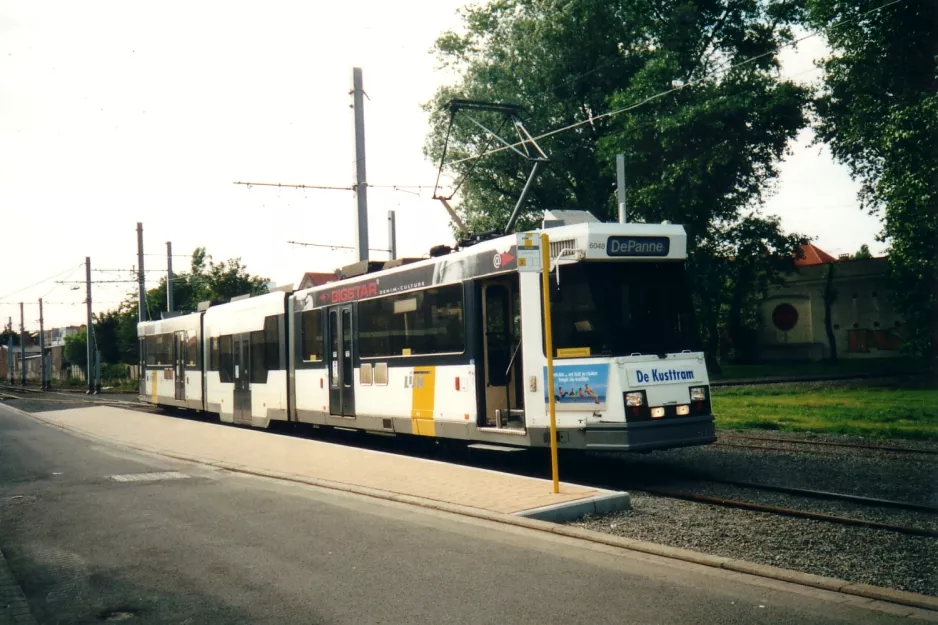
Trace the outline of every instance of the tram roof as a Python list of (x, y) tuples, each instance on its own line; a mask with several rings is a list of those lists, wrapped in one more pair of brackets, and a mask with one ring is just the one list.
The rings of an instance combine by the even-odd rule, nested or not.
[(560, 262), (565, 264), (582, 260), (597, 261), (627, 261), (640, 262), (686, 259), (686, 233), (682, 225), (672, 224), (612, 223), (586, 222), (539, 229), (498, 237), (443, 255), (347, 278), (295, 292), (293, 296), (301, 310), (446, 284), (450, 284), (481, 277), (519, 271), (540, 270), (540, 233), (546, 233), (549, 238), (552, 259), (563, 252)]

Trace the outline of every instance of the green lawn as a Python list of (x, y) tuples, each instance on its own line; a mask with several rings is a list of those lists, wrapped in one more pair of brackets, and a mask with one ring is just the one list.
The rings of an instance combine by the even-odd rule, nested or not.
[(888, 359), (845, 359), (833, 364), (826, 362), (784, 362), (743, 365), (726, 364), (722, 366), (723, 371), (719, 375), (711, 374), (711, 381), (716, 382), (746, 379), (760, 379), (776, 377), (815, 377), (857, 375), (898, 375), (926, 371), (925, 363), (907, 358), (890, 358)]
[(740, 387), (714, 390), (712, 401), (718, 429), (743, 430), (751, 429), (855, 435), (876, 439), (910, 439), (938, 442), (938, 388), (901, 388), (855, 384), (839, 384), (806, 383), (765, 387)]

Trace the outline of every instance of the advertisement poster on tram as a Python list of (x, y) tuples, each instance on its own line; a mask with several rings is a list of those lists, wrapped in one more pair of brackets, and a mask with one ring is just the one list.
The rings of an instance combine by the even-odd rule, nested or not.
[[(553, 373), (554, 380), (553, 389), (555, 400), (555, 406), (557, 410), (585, 410), (600, 411), (606, 408), (609, 368), (609, 364), (586, 364), (582, 365), (566, 365), (554, 366)], [(545, 388), (545, 402), (550, 401)], [(547, 380), (547, 370), (545, 365), (544, 370), (544, 376)]]

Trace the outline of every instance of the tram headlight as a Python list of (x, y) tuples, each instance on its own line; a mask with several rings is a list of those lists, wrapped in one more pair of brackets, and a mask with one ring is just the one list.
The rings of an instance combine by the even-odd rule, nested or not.
[(701, 402), (706, 401), (707, 397), (707, 387), (703, 386), (698, 387), (690, 387), (690, 400), (693, 402)]
[(639, 407), (643, 405), (643, 393), (639, 392), (630, 392), (626, 394), (626, 407)]

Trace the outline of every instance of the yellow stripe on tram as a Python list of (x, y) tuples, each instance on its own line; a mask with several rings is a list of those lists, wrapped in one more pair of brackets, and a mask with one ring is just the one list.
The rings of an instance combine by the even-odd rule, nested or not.
[(435, 436), (434, 410), (435, 386), (435, 366), (415, 367), (412, 380), (412, 430), (413, 434), (428, 436)]
[(151, 385), (152, 389), (151, 391), (152, 399), (152, 403), (155, 404), (157, 403), (158, 381), (158, 377), (155, 371), (151, 371), (151, 377), (152, 381)]

